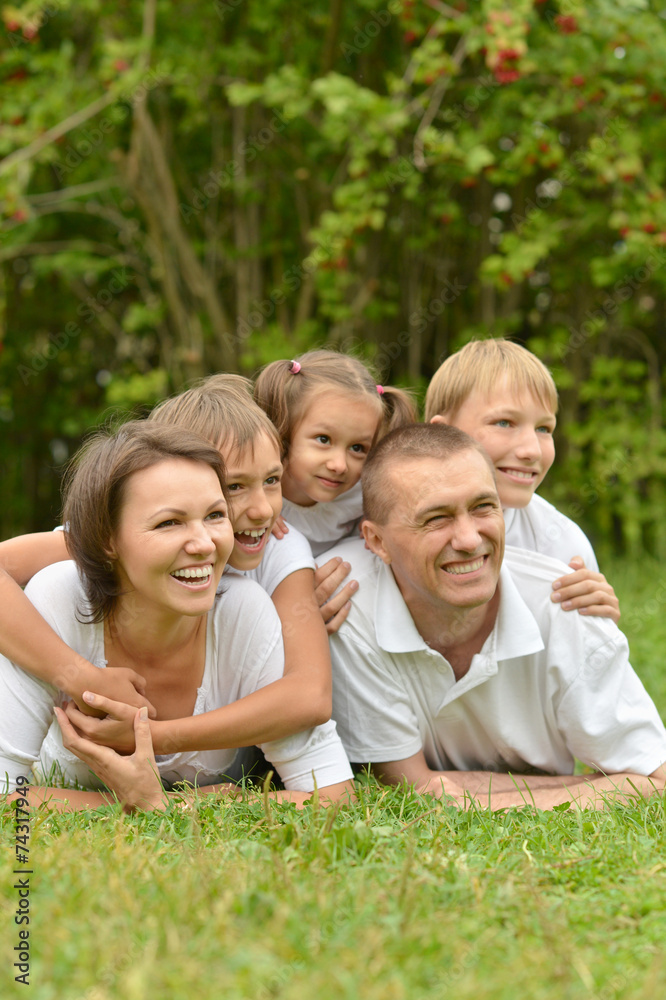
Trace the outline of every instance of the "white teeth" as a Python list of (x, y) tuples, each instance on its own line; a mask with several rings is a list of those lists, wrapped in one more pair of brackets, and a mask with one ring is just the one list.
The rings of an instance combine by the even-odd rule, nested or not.
[(518, 478), (527, 480), (531, 480), (535, 477), (535, 472), (531, 471), (526, 471), (515, 469), (504, 469), (503, 471), (507, 473)]
[(246, 530), (237, 532), (236, 534), (241, 535), (247, 535), (254, 538), (261, 537), (265, 532), (266, 528), (258, 530)]
[(468, 563), (451, 565), (444, 567), (446, 572), (456, 575), (462, 575), (473, 572), (481, 568), (483, 564), (483, 557)]
[(200, 578), (209, 577), (212, 572), (212, 567), (208, 564), (207, 566), (190, 569), (177, 570), (172, 574), (174, 577), (187, 579), (194, 578)]

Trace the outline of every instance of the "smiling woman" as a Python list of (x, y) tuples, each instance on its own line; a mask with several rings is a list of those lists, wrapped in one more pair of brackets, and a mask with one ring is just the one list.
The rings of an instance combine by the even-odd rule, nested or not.
[[(225, 580), (222, 594), (215, 593), (235, 539), (227, 511), (224, 466), (218, 451), (188, 431), (135, 420), (113, 434), (99, 434), (83, 449), (68, 480), (65, 507), (69, 546), (76, 563), (56, 563), (35, 576), (26, 591), (35, 606), (72, 649), (98, 666), (139, 670), (146, 679), (146, 693), (162, 721), (200, 714), (222, 707), (281, 678), (284, 662), (279, 619), (268, 596), (252, 581), (233, 576)], [(42, 774), (60, 772), (65, 784), (96, 790), (109, 785), (128, 806), (159, 807), (165, 799), (156, 771), (167, 787), (180, 779), (210, 787), (224, 779), (236, 753), (231, 749), (213, 749), (164, 754), (155, 764), (147, 722), (132, 757), (121, 757), (109, 748), (93, 744), (76, 732), (61, 709), (67, 698), (59, 691), (36, 680), (6, 658), (0, 658), (0, 773), (6, 776), (6, 790), (13, 791), (36, 763)], [(283, 780), (289, 797), (302, 800), (317, 786), (332, 798), (349, 789), (351, 773), (333, 723), (261, 746)], [(107, 801), (97, 793), (48, 788), (45, 793), (79, 808)], [(65, 738), (52, 718), (54, 707)]]

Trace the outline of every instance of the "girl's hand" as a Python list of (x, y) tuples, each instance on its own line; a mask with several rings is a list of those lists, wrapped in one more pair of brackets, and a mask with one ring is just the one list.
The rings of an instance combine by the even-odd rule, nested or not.
[(348, 615), (351, 608), (350, 598), (358, 590), (358, 584), (356, 580), (349, 581), (336, 595), (335, 592), (349, 573), (351, 568), (350, 564), (339, 557), (333, 557), (321, 567), (316, 566), (314, 579), (315, 585), (315, 596), (329, 636), (337, 631)]
[(278, 516), (270, 532), (278, 539), (282, 539), (289, 532), (289, 528), (286, 522), (282, 516)]
[(154, 755), (147, 711), (145, 706), (134, 713), (135, 752), (130, 757), (123, 757), (106, 747), (101, 747), (78, 735), (64, 712), (56, 707), (54, 711), (63, 735), (64, 746), (88, 765), (118, 798), (128, 813), (136, 809), (151, 810), (164, 810), (169, 802), (161, 784)]
[(82, 694), (84, 702), (96, 710), (105, 714), (104, 718), (96, 718), (82, 713), (72, 701), (66, 704), (65, 713), (69, 722), (75, 729), (78, 735), (91, 743), (112, 749), (120, 754), (132, 754), (135, 749), (135, 729), (136, 707), (112, 700), (104, 696), (86, 691)]
[(582, 558), (576, 555), (568, 565), (575, 571), (556, 580), (552, 586), (554, 592), (551, 596), (551, 600), (560, 604), (565, 611), (576, 610), (585, 615), (611, 618), (617, 624), (620, 617), (619, 601), (612, 587), (603, 574), (586, 569)]

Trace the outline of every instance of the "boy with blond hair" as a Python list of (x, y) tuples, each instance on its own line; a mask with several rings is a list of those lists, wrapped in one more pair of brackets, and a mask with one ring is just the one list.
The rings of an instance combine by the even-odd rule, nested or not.
[(493, 463), (506, 526), (506, 543), (566, 562), (575, 571), (554, 581), (552, 600), (561, 604), (565, 610), (578, 610), (583, 614), (619, 619), (619, 604), (612, 588), (600, 573), (591, 543), (578, 526), (535, 492), (543, 481), (555, 458), (553, 438), (558, 404), (557, 392), (551, 373), (536, 356), (519, 345), (503, 338), (470, 342), (444, 362), (433, 376), (426, 395), (425, 422), (452, 424), (465, 431), (485, 448)]

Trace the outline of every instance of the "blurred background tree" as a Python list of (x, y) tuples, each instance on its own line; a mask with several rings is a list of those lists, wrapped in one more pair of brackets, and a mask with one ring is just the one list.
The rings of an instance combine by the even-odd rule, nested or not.
[(2, 484), (1, 536), (57, 523), (59, 472), (86, 429), (120, 409), (140, 412), (201, 374), (223, 369), (251, 374), (268, 361), (323, 343), (360, 351), (378, 366), (382, 380), (423, 388), (444, 357), (474, 336), (512, 336), (550, 364), (562, 394), (557, 463), (542, 491), (582, 525), (601, 549), (665, 554), (666, 437), (663, 426), (664, 290), (666, 286), (666, 148), (661, 141), (666, 100), (666, 8), (646, 0), (458, 0), (313, 0), (300, 8), (281, 0), (217, 0), (211, 2), (31, 0), (2, 7), (0, 163), (0, 400)]

